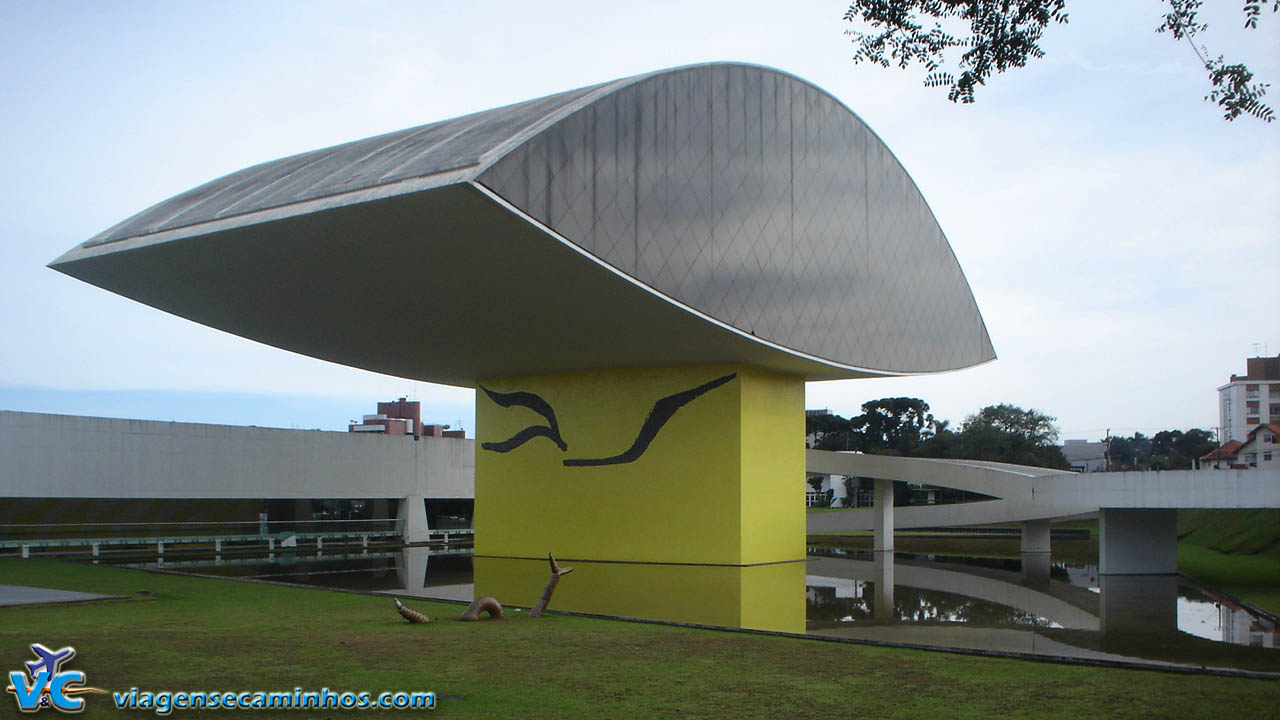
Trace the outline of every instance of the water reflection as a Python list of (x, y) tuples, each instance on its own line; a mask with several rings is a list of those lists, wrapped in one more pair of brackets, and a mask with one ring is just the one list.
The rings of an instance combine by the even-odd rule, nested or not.
[(264, 555), (188, 555), (181, 557), (154, 557), (116, 562), (127, 567), (170, 569), (215, 576), (258, 579), (334, 588), (385, 592), (401, 596), (468, 601), (472, 599), (471, 549), (465, 548), (442, 549), (420, 546), (349, 553), (301, 552), (275, 552)]
[(962, 623), (972, 627), (1018, 626), (1063, 627), (1097, 631), (1096, 596), (1083, 590), (1075, 591), (1069, 587), (1051, 593), (1049, 588), (1029, 587), (1020, 583), (1020, 575), (996, 570), (935, 562), (895, 561), (885, 553), (876, 553), (874, 559), (839, 557), (810, 557), (807, 583), (813, 590), (849, 582), (871, 588), (854, 588), (856, 599), (835, 608), (838, 618), (810, 606), (810, 630), (823, 630), (825, 623)]
[[(751, 628), (927, 646), (956, 647), (1099, 659), (1119, 659), (1280, 672), (1280, 629), (1270, 617), (1256, 615), (1232, 600), (1180, 582), (1176, 576), (1100, 576), (1096, 567), (1053, 564), (1043, 552), (1018, 560), (830, 552), (811, 555), (806, 562), (746, 567), (563, 561), (576, 571), (558, 585), (551, 609), (731, 627)], [(505, 605), (532, 606), (545, 586), (550, 571), (546, 560), (473, 557), (468, 549), (407, 548), (348, 554), (276, 552), (271, 558), (235, 556), (154, 558), (131, 565), (189, 570), (199, 573), (382, 592), (407, 597), (469, 601), (478, 594), (495, 596)]]
[(1201, 589), (1181, 584), (1177, 576), (1133, 576), (1099, 575), (1095, 566), (1071, 567), (1049, 564), (1047, 554), (1028, 554), (1020, 561), (902, 557), (888, 562), (887, 553), (811, 555), (807, 579), (808, 631), (813, 634), (877, 641), (1103, 659), (1229, 667), (1270, 672), (1280, 671), (1280, 653), (1267, 649), (1279, 646), (1280, 631), (1274, 621)]

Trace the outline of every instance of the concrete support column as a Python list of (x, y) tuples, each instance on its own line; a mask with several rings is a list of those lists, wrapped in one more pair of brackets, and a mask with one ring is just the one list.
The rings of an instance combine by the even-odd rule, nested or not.
[(1152, 575), (1175, 574), (1177, 570), (1177, 515), (1174, 509), (1103, 509), (1099, 513), (1099, 532), (1100, 536), (1099, 571), (1101, 575)]
[(429, 541), (429, 531), (424, 497), (420, 495), (411, 495), (401, 499), (397, 518), (402, 522), (402, 535), (404, 543), (420, 543)]
[(873, 605), (873, 619), (879, 623), (889, 623), (896, 620), (894, 592), (895, 583), (894, 576), (894, 558), (892, 552), (878, 552), (874, 554), (875, 584), (875, 593)]
[(893, 539), (894, 530), (893, 481), (876, 478), (874, 488), (874, 529), (873, 552), (892, 552), (894, 548)]
[(426, 547), (407, 547), (402, 550), (402, 554), (396, 565), (397, 578), (402, 585), (406, 594), (412, 596), (422, 596), (426, 583), (430, 550)]
[(1049, 554), (1051, 550), (1050, 525), (1049, 520), (1032, 520), (1021, 522), (1021, 553), (1025, 554), (1032, 553), (1040, 553)]
[(1099, 576), (1101, 629), (1105, 636), (1143, 634), (1172, 634), (1177, 632), (1177, 617), (1178, 577), (1172, 574), (1154, 575), (1120, 575), (1112, 574)]
[(1050, 554), (1046, 552), (1039, 552), (1027, 553), (1023, 552), (1021, 556), (1021, 576), (1023, 584), (1035, 588), (1047, 588), (1051, 577), (1051, 571)]

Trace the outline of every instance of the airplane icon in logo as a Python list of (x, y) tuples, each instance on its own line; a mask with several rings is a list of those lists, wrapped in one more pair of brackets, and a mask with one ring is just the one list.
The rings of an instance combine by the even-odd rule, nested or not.
[(56, 651), (51, 650), (40, 643), (34, 643), (29, 647), (40, 659), (33, 661), (29, 661), (25, 663), (28, 672), (32, 678), (36, 678), (42, 670), (49, 672), (48, 677), (55, 677), (60, 671), (62, 664), (74, 657), (76, 651), (71, 647), (64, 647)]

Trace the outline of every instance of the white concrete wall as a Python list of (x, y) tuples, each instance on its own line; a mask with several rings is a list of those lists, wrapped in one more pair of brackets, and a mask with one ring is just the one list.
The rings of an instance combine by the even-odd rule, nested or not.
[(0, 497), (135, 498), (229, 499), (234, 498), (398, 498), (413, 495), (429, 498), (474, 498), (474, 440), (456, 438), (424, 438), (415, 442), (411, 437), (132, 420), (0, 411)]

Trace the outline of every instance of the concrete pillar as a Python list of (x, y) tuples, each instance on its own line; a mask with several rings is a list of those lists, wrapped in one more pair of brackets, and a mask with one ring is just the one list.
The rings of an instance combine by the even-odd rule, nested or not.
[(96, 557), (99, 556), (99, 543), (92, 543), (91, 548), (92, 556)]
[(426, 582), (430, 549), (426, 547), (407, 547), (402, 550), (402, 554), (396, 565), (397, 578), (406, 594), (412, 596), (423, 596)]
[(875, 593), (872, 612), (874, 620), (879, 623), (889, 623), (896, 620), (894, 592), (894, 558), (892, 552), (875, 552), (874, 556), (875, 580)]
[(1051, 572), (1050, 554), (1046, 552), (1036, 552), (1028, 553), (1024, 552), (1021, 556), (1022, 565), (1021, 572), (1021, 578), (1024, 585), (1039, 589), (1048, 588)]
[(876, 478), (874, 489), (874, 529), (873, 552), (892, 552), (894, 548), (893, 539), (894, 530), (893, 501), (893, 481)]
[[(712, 566), (725, 583), (718, 592), (735, 609), (724, 616), (733, 625), (796, 632), (804, 631), (804, 595), (796, 588), (767, 602), (754, 596), (765, 577), (802, 577), (805, 560), (804, 445), (792, 440), (804, 434), (804, 379), (744, 365), (693, 365), (606, 370), (485, 379), (476, 396), (475, 507), (475, 558), (526, 558), (532, 576), (508, 571), (502, 561), (475, 563), (475, 596), (520, 597), (546, 583), (546, 554), (632, 569), (619, 571), (618, 589), (645, 575), (671, 577), (652, 589), (665, 592), (677, 582), (666, 567)], [(631, 616), (645, 610), (631, 596), (615, 593), (579, 593), (566, 586), (556, 596), (556, 609)], [(677, 609), (666, 617), (683, 616)]]
[(1021, 522), (1021, 551), (1024, 555), (1028, 553), (1040, 553), (1049, 554), (1051, 550), (1050, 525), (1049, 520), (1032, 520)]
[(215, 538), (215, 553), (221, 553), (222, 547), (222, 542), (221, 538)]
[(1152, 575), (1173, 574), (1177, 573), (1177, 515), (1174, 509), (1103, 509), (1099, 513), (1099, 532), (1100, 536), (1099, 571), (1101, 575)]
[(1177, 632), (1177, 618), (1178, 576), (1169, 574), (1157, 575), (1118, 575), (1112, 574), (1099, 576), (1101, 629), (1105, 636), (1141, 634), (1171, 634)]
[(418, 543), (427, 542), (429, 538), (429, 530), (425, 507), (425, 501), (422, 495), (412, 495), (401, 499), (397, 517), (402, 523), (402, 535), (404, 543)]

